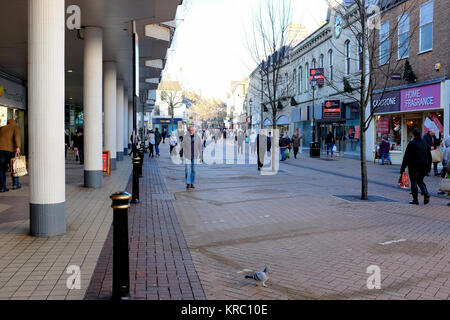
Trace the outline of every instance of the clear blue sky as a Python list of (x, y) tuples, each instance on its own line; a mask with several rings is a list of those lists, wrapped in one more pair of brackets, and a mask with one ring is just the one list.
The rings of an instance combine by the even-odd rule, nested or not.
[[(172, 80), (176, 79), (181, 81), (188, 89), (201, 90), (202, 94), (209, 97), (224, 98), (230, 89), (230, 81), (239, 80), (247, 76), (255, 66), (252, 62), (246, 43), (247, 34), (251, 29), (253, 18), (253, 13), (260, 0), (185, 0), (187, 9), (178, 11), (178, 18), (183, 18), (176, 31), (176, 37), (171, 49), (168, 53), (168, 60), (166, 76), (168, 73)], [(292, 0), (293, 23), (303, 24), (312, 32), (326, 17), (327, 5), (325, 0)]]

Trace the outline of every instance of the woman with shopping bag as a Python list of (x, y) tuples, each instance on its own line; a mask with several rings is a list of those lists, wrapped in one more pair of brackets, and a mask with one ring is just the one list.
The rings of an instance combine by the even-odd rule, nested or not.
[[(7, 121), (7, 125), (0, 128), (0, 193), (4, 193), (10, 190), (6, 186), (6, 172), (10, 163), (12, 158), (16, 155), (20, 155), (21, 141), (20, 136), (20, 132), (15, 120), (11, 119)], [(19, 177), (13, 175), (13, 166), (11, 166), (12, 179), (13, 183), (12, 189), (17, 189), (21, 188), (19, 181)]]

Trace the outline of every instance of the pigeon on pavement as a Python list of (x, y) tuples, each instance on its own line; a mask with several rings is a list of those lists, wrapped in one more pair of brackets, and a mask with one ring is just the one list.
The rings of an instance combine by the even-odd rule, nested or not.
[(269, 271), (269, 267), (267, 265), (264, 269), (259, 271), (255, 273), (246, 275), (245, 278), (252, 279), (253, 279), (262, 283), (263, 286), (266, 287), (265, 282), (269, 279), (268, 275)]

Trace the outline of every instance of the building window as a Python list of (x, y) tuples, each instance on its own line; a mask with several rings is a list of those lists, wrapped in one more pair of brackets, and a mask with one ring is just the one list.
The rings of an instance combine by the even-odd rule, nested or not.
[(312, 68), (316, 68), (316, 61), (314, 58), (312, 61)]
[(333, 81), (333, 51), (331, 50), (330, 49), (328, 53), (329, 59), (329, 81)]
[(420, 11), (420, 53), (427, 51), (432, 50), (433, 38), (433, 1), (429, 1), (421, 6)]
[(349, 75), (350, 73), (350, 42), (348, 39), (345, 43), (345, 62), (346, 74)]
[(302, 92), (303, 84), (303, 68), (300, 66), (298, 70), (298, 93), (300, 94)]
[(363, 61), (363, 39), (362, 35), (359, 35), (358, 38), (358, 70), (361, 71), (362, 71)]
[(387, 21), (383, 23), (382, 22), (379, 34), (380, 40), (380, 65), (382, 65), (386, 64), (389, 60), (389, 21)]
[(324, 58), (323, 54), (320, 54), (319, 59), (319, 67), (322, 68), (324, 67)]
[(294, 91), (294, 95), (296, 95), (298, 91), (297, 86), (297, 71), (294, 67), (293, 74), (293, 81)]
[(305, 65), (305, 92), (308, 92), (309, 90), (309, 66), (307, 62)]
[(409, 54), (409, 23), (410, 19), (409, 17), (409, 13), (406, 12), (404, 13), (398, 17), (398, 59), (408, 58)]

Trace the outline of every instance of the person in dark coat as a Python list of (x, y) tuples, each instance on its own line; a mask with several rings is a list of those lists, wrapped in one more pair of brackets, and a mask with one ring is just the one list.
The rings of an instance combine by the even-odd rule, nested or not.
[(301, 143), (300, 138), (297, 134), (298, 133), (294, 133), (293, 137), (292, 138), (293, 149), (295, 160), (297, 157), (297, 156), (299, 149)]
[[(435, 134), (435, 132), (433, 129), (424, 135), (423, 139), (427, 145), (430, 150), (434, 150), (439, 148), (441, 143), (440, 139), (437, 138)], [(435, 177), (439, 175), (437, 167), (438, 166), (438, 162), (434, 162), (436, 163), (433, 163)]]
[(333, 147), (334, 149), (335, 139), (333, 134), (330, 130), (327, 136), (325, 141), (326, 145), (327, 153), (327, 158), (330, 152), (331, 152), (331, 157), (333, 157), (333, 152), (334, 154)]
[(156, 157), (159, 157), (160, 155), (160, 153), (159, 146), (162, 140), (162, 136), (158, 129), (159, 128), (156, 128), (155, 133), (155, 143)]
[(418, 187), (420, 188), (422, 193), (424, 196), (424, 204), (429, 203), (430, 195), (423, 180), (427, 172), (431, 170), (432, 159), (430, 150), (425, 142), (421, 138), (420, 131), (414, 128), (413, 133), (413, 140), (408, 145), (406, 149), (401, 168), (400, 174), (403, 174), (407, 166), (408, 167), (408, 171), (413, 199), (410, 204), (418, 205)]
[(389, 155), (390, 148), (390, 144), (388, 140), (387, 136), (383, 136), (382, 140), (380, 143), (380, 153), (382, 161), (382, 165), (386, 164), (385, 163), (385, 157), (391, 166), (392, 164), (392, 162)]
[(260, 130), (260, 133), (257, 135), (256, 140), (257, 155), (258, 171), (259, 169), (260, 171), (264, 164), (264, 160), (265, 154), (267, 151), (267, 137), (264, 133), (264, 130)]
[(78, 152), (80, 164), (84, 164), (84, 142), (83, 131), (81, 130), (79, 130), (76, 134), (74, 138), (74, 148), (78, 148)]

